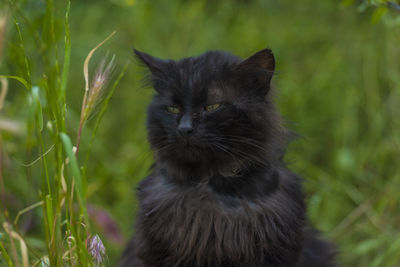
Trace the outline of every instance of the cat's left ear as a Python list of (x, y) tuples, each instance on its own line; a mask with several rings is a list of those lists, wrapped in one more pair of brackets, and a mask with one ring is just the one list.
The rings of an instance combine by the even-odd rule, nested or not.
[(248, 58), (244, 60), (237, 66), (236, 73), (241, 83), (245, 85), (247, 90), (255, 91), (255, 93), (260, 94), (266, 95), (270, 88), (270, 83), (275, 70), (275, 60), (272, 51), (269, 49), (265, 49), (256, 53)]
[(162, 75), (165, 71), (166, 65), (167, 65), (166, 61), (162, 60), (140, 51), (136, 49), (133, 49), (136, 56), (139, 60), (147, 66), (150, 71), (154, 76), (158, 76)]

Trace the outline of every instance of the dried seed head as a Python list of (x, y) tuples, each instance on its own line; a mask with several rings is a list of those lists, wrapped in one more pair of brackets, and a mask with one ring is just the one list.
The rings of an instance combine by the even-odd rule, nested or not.
[(109, 79), (113, 70), (115, 65), (114, 62), (115, 56), (113, 56), (108, 64), (106, 68), (104, 68), (106, 62), (105, 58), (102, 59), (96, 71), (94, 78), (92, 82), (92, 86), (91, 87), (93, 91), (95, 91), (100, 90), (106, 86)]
[(108, 80), (114, 65), (114, 56), (104, 71), (104, 63), (102, 63), (98, 69), (97, 74), (91, 87), (89, 85), (89, 62), (95, 51), (114, 35), (115, 31), (109, 35), (109, 36), (90, 51), (84, 62), (83, 68), (83, 72), (85, 80), (85, 91), (82, 104), (81, 113), (78, 132), (76, 146), (78, 151), (74, 154), (77, 154), (79, 150), (80, 140), (83, 127), (92, 112), (93, 112), (96, 105), (99, 101), (101, 94), (105, 87), (107, 79)]
[(90, 116), (93, 112), (98, 103), (100, 102), (101, 98), (104, 94), (105, 89), (107, 88), (107, 84), (110, 78), (112, 73), (115, 66), (114, 59), (114, 55), (105, 68), (106, 59), (102, 59), (97, 69), (88, 92), (87, 102), (84, 108), (84, 120), (86, 121)]

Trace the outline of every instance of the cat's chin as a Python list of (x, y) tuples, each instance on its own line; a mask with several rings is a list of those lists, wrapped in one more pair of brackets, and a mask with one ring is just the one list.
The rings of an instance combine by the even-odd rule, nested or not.
[(188, 141), (181, 140), (171, 145), (167, 149), (162, 147), (159, 149), (153, 147), (157, 155), (164, 160), (172, 160), (180, 162), (191, 162), (193, 163), (202, 161), (209, 156), (212, 151), (208, 148), (200, 144)]
[(159, 154), (160, 157), (168, 162), (172, 162), (176, 165), (186, 165), (201, 164), (201, 163), (206, 161), (205, 155), (204, 155), (196, 150), (189, 146), (183, 146), (173, 150)]
[(223, 157), (213, 154), (211, 150), (208, 153), (204, 151), (190, 150), (188, 147), (184, 148), (177, 148), (168, 152), (164, 151), (161, 153), (156, 153), (157, 161), (165, 163), (163, 165), (167, 171), (169, 177), (179, 180), (203, 181), (215, 176), (231, 178), (232, 177), (237, 177), (240, 171), (246, 164), (245, 162), (237, 158), (233, 159), (232, 157)]

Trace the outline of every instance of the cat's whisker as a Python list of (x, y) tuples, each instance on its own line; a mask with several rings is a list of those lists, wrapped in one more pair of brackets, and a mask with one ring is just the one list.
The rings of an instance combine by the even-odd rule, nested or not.
[[(216, 137), (209, 140), (217, 141), (220, 144), (222, 145), (223, 143), (231, 145), (238, 144), (246, 144), (258, 149), (263, 152), (267, 153), (267, 151), (266, 149), (262, 147), (249, 142), (247, 142), (244, 140), (234, 140), (223, 138)], [(245, 152), (241, 150), (229, 148), (228, 146), (224, 145), (225, 147), (231, 149), (229, 150), (234, 151), (243, 155), (250, 156), (251, 156), (252, 159), (256, 159), (255, 155), (250, 154)]]
[[(226, 136), (222, 136), (214, 137), (217, 139), (221, 141), (226, 141), (235, 142), (243, 144), (246, 144), (267, 152), (266, 148), (261, 145), (265, 145), (264, 144), (255, 140), (243, 137), (237, 136), (228, 136), (224, 135)], [(228, 137), (230, 138), (225, 138)]]
[(234, 161), (240, 166), (247, 169), (247, 165), (246, 167), (243, 162), (239, 161), (238, 160), (236, 156), (231, 152), (230, 153), (229, 149), (221, 144), (217, 143), (210, 143), (211, 147), (214, 147), (222, 151), (231, 156)]
[(232, 155), (236, 162), (240, 165), (245, 168), (247, 168), (247, 165), (243, 162), (237, 160), (237, 157), (241, 158), (253, 163), (256, 162), (260, 165), (262, 166), (266, 166), (267, 164), (259, 159), (253, 155), (239, 151), (233, 150), (226, 146), (220, 143), (213, 143), (213, 145), (214, 145), (223, 151)]

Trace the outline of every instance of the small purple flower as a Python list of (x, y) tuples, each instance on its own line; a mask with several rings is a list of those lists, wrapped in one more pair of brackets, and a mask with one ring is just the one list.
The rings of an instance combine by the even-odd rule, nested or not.
[(86, 244), (88, 252), (91, 254), (96, 265), (100, 265), (102, 262), (106, 252), (106, 250), (99, 236), (96, 234), (95, 236), (91, 237), (88, 238)]

